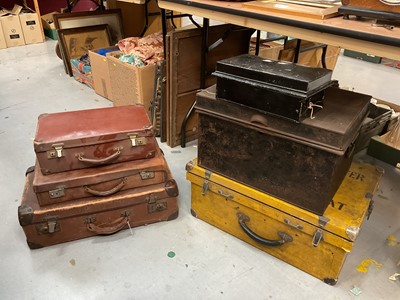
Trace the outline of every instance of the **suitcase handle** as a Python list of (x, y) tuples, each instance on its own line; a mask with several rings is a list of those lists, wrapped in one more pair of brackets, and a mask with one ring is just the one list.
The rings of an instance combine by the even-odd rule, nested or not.
[(111, 195), (116, 193), (121, 190), (126, 183), (127, 181), (127, 177), (123, 177), (125, 178), (122, 178), (121, 182), (119, 183), (114, 187), (109, 190), (105, 191), (98, 191), (93, 189), (88, 186), (85, 186), (83, 187), (85, 191), (92, 195), (97, 196), (103, 197)]
[(264, 126), (268, 126), (268, 122), (266, 117), (262, 115), (257, 114), (250, 116), (250, 123), (263, 125)]
[(118, 158), (121, 153), (120, 149), (118, 148), (117, 147), (117, 151), (111, 155), (105, 158), (99, 159), (91, 159), (83, 157), (84, 154), (80, 153), (78, 155), (78, 160), (89, 164), (98, 165), (109, 163), (111, 161), (117, 158)]
[(92, 232), (98, 235), (109, 235), (117, 232), (121, 230), (128, 224), (129, 227), (129, 217), (130, 216), (126, 215), (119, 218), (118, 218), (112, 222), (107, 224), (104, 224), (96, 225), (93, 223), (88, 223), (87, 225), (87, 229)]
[(278, 232), (278, 235), (282, 238), (279, 240), (271, 240), (261, 237), (260, 236), (256, 234), (247, 227), (246, 222), (250, 221), (250, 218), (244, 214), (238, 211), (237, 215), (239, 224), (243, 231), (251, 238), (255, 241), (263, 245), (268, 246), (280, 246), (287, 242), (292, 242), (293, 238), (289, 235), (283, 232)]

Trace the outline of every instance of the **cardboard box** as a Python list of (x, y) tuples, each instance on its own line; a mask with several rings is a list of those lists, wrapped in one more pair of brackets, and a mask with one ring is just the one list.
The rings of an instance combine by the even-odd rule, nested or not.
[(112, 52), (107, 54), (107, 61), (109, 69), (112, 95), (114, 106), (118, 106), (134, 104), (140, 104), (145, 106), (147, 112), (150, 114), (151, 103), (154, 96), (154, 81), (156, 66), (154, 65), (148, 65), (143, 67), (139, 67), (125, 63), (120, 61), (118, 57), (122, 54), (119, 50), (118, 52)]
[(30, 9), (26, 8), (25, 7), (19, 15), (19, 17), (22, 29), (24, 35), (24, 39), (26, 44), (31, 44), (40, 43), (44, 42), (44, 37), (42, 31), (41, 22), (40, 22), (38, 14)]
[[(109, 100), (113, 101), (111, 86), (109, 67), (107, 61), (107, 57), (97, 53), (99, 49), (95, 49), (93, 50), (89, 50), (90, 64), (91, 62), (93, 80), (94, 82), (94, 89), (96, 93), (100, 95)], [(120, 49), (116, 46), (108, 47), (103, 49), (117, 51)]]
[[(303, 40), (301, 44), (301, 49), (311, 49), (299, 53), (298, 63), (304, 65), (315, 67), (322, 67), (322, 48), (314, 48), (318, 43), (311, 42)], [(333, 70), (336, 64), (340, 51), (340, 47), (336, 47), (328, 45), (327, 50), (325, 57), (325, 61), (327, 69)], [(279, 60), (293, 61), (295, 52), (295, 48), (297, 43), (297, 39), (293, 39), (288, 41), (285, 46), (285, 49), (280, 52)]]
[(16, 46), (25, 45), (25, 42), (21, 25), (19, 17), (22, 7), (16, 4), (15, 4), (13, 9), (10, 11), (6, 10), (0, 11), (0, 19), (7, 47), (12, 47)]
[[(259, 56), (266, 59), (278, 60), (279, 58), (280, 51), (284, 49), (283, 43), (271, 42), (263, 42), (265, 43), (260, 43), (260, 47), (258, 56)], [(255, 54), (256, 42), (252, 40), (250, 44), (250, 48), (249, 53), (251, 54)]]
[(57, 12), (54, 12), (44, 15), (41, 16), (42, 20), (42, 25), (44, 32), (45, 35), (50, 38), (54, 40), (58, 40), (57, 30), (56, 30), (54, 22), (54, 15), (59, 13)]
[(5, 39), (4, 34), (1, 23), (0, 21), (0, 49), (8, 48), (7, 47), (7, 45)]

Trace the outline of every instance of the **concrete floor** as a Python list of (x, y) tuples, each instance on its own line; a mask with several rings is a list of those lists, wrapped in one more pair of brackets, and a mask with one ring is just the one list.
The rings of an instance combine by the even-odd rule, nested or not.
[[(36, 162), (32, 143), (39, 114), (111, 106), (111, 102), (99, 96), (88, 88), (65, 75), (62, 63), (54, 54), (55, 42), (49, 40), (42, 44), (0, 50), (0, 192), (3, 196), (0, 206), (0, 299), (254, 299), (398, 299), (400, 292), (400, 280), (390, 281), (389, 276), (400, 271), (400, 245), (389, 246), (385, 239), (392, 234), (400, 241), (400, 171), (363, 154), (357, 157), (385, 168), (386, 172), (375, 197), (375, 208), (369, 221), (365, 222), (353, 250), (348, 256), (336, 286), (331, 286), (191, 216), (190, 211), (190, 184), (185, 179), (185, 163), (196, 156), (196, 144), (192, 143), (183, 149), (179, 147), (172, 149), (160, 143), (180, 190), (179, 202), (181, 215), (175, 220), (133, 229), (133, 236), (128, 229), (111, 236), (94, 237), (31, 251), (26, 244), (24, 234), (18, 222), (17, 212), (23, 187), (25, 170)], [(394, 82), (399, 82), (400, 75), (399, 70), (367, 63), (344, 57), (340, 57), (334, 77), (344, 86), (380, 97), (393, 102), (400, 102), (398, 87)], [(365, 258), (371, 258), (383, 264), (381, 268), (370, 267), (367, 273), (360, 273), (355, 269)], [(357, 297), (349, 291), (356, 285), (363, 292)], [(171, 250), (177, 255), (171, 259), (166, 255)]]

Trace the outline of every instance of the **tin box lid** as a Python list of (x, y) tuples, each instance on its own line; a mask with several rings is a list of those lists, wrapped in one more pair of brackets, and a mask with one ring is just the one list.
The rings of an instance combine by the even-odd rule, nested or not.
[(124, 106), (93, 109), (64, 112), (44, 114), (39, 116), (34, 143), (34, 147), (36, 152), (46, 151), (50, 149), (52, 144), (63, 142), (65, 148), (76, 147), (82, 145), (91, 145), (122, 140), (129, 139), (128, 133), (136, 133), (140, 136), (153, 136), (152, 126), (146, 111), (144, 107), (140, 105), (130, 105)]
[(216, 70), (213, 74), (218, 77), (224, 74), (228, 74), (250, 80), (261, 82), (267, 85), (275, 86), (289, 89), (305, 93), (310, 92), (324, 85), (326, 85), (331, 81), (332, 71), (327, 69), (310, 67), (285, 61), (277, 61), (269, 59), (265, 59), (255, 55), (245, 54), (218, 61), (216, 66)]
[(295, 123), (243, 105), (222, 99), (217, 99), (215, 93), (216, 89), (215, 85), (197, 93), (196, 109), (200, 112), (206, 112), (221, 116), (221, 118), (229, 119), (253, 126), (281, 136), (293, 139), (335, 151), (345, 151), (357, 136), (363, 121), (368, 113), (368, 105), (372, 96), (332, 87), (326, 88), (323, 108), (314, 115), (314, 118), (308, 118), (300, 123)]

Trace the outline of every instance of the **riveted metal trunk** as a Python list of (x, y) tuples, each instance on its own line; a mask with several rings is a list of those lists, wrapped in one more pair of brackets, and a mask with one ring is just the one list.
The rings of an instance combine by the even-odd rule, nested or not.
[(362, 122), (368, 111), (369, 96), (333, 88), (327, 88), (326, 105), (316, 118), (303, 123), (296, 123), (274, 117), (234, 103), (215, 98), (212, 89), (198, 93), (196, 109), (199, 114), (199, 125), (198, 160), (199, 166), (260, 190), (317, 214), (322, 215), (342, 181), (352, 161), (354, 143)]

